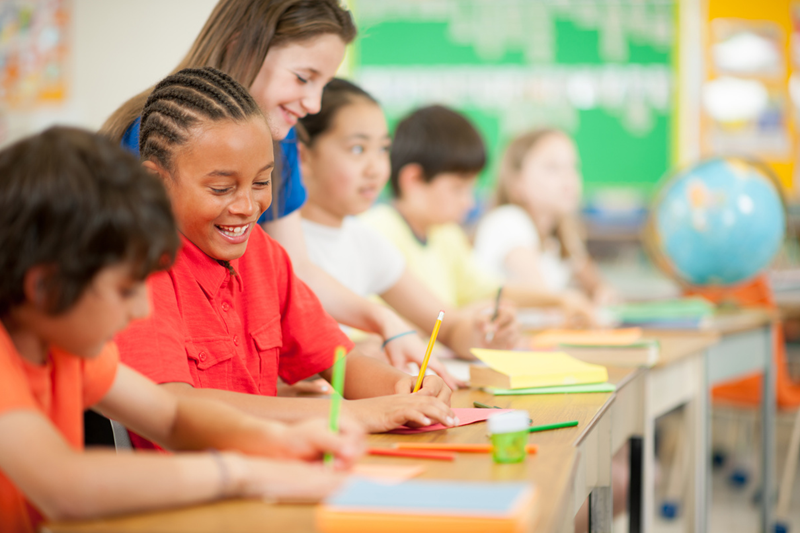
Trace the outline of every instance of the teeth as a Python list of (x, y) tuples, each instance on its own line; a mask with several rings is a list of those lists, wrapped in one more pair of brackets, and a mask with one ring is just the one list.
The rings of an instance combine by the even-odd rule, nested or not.
[(219, 225), (217, 226), (222, 232), (224, 234), (231, 237), (237, 237), (243, 235), (249, 227), (249, 224), (244, 226), (223, 226)]

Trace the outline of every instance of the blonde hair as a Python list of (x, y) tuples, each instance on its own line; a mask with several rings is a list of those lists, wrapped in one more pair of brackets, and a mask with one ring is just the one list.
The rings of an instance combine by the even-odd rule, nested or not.
[[(249, 90), (263, 63), (270, 47), (306, 40), (324, 34), (339, 35), (346, 44), (355, 39), (356, 31), (350, 12), (341, 7), (338, 0), (220, 0), (187, 54), (170, 74), (174, 74), (186, 68), (213, 67), (229, 75)], [(106, 120), (100, 131), (113, 141), (119, 143), (127, 129), (141, 113), (147, 99), (154, 87), (150, 87), (127, 101)]]
[[(518, 135), (509, 144), (504, 153), (499, 166), (494, 202), (494, 206), (511, 205), (516, 205), (529, 211), (522, 203), (520, 198), (513, 193), (513, 185), (520, 177), (525, 157), (533, 149), (544, 139), (552, 135), (569, 136), (561, 130), (553, 128), (541, 128)], [(561, 254), (563, 258), (570, 258), (576, 261), (585, 261), (588, 256), (585, 244), (585, 231), (577, 216), (567, 216), (558, 221), (555, 235), (561, 246)]]

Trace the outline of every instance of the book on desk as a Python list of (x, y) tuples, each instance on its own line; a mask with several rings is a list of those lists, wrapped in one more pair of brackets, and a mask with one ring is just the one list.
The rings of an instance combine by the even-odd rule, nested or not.
[(595, 383), (602, 383), (608, 381), (608, 374), (605, 367), (580, 361), (562, 352), (529, 352), (479, 349), (475, 348), (470, 352), (486, 365), (470, 365), (470, 384), (474, 387), (484, 387), (504, 389), (514, 389)]
[(525, 482), (411, 481), (391, 486), (352, 478), (344, 487), (318, 507), (316, 514), (316, 527), (324, 533), (479, 533), (490, 531), (496, 533), (515, 533), (529, 530), (536, 513), (536, 490), (532, 484)]

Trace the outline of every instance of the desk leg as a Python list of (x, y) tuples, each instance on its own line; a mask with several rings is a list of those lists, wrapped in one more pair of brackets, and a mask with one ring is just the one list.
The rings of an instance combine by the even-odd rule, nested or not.
[(687, 446), (691, 474), (688, 485), (685, 499), (687, 510), (686, 516), (687, 530), (696, 533), (705, 533), (708, 529), (708, 507), (710, 500), (710, 397), (710, 387), (708, 377), (708, 357), (706, 352), (693, 360), (694, 372), (697, 386), (692, 400), (686, 404), (684, 413), (685, 419), (685, 425), (688, 429), (690, 446)]
[(629, 471), (630, 479), (628, 497), (629, 533), (642, 533), (642, 497), (643, 493), (642, 489), (643, 473), (643, 441), (642, 437), (631, 437), (629, 440), (629, 448), (630, 452), (629, 461)]
[(611, 466), (613, 453), (612, 452), (611, 425), (610, 413), (606, 413), (598, 423), (592, 435), (588, 438), (587, 460), (587, 465), (592, 465), (595, 476), (595, 482), (589, 497), (589, 533), (612, 533), (613, 527), (613, 496)]
[(772, 533), (774, 525), (774, 519), (772, 509), (774, 493), (774, 444), (776, 400), (776, 374), (773, 349), (774, 345), (772, 327), (762, 328), (765, 355), (763, 384), (762, 389), (762, 415), (761, 456), (762, 484), (761, 515), (761, 533)]

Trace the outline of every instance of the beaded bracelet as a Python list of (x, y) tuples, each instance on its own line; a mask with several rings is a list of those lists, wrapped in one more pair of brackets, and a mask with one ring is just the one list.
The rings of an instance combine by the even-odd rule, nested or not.
[(396, 339), (407, 335), (414, 334), (417, 332), (414, 330), (408, 330), (410, 331), (403, 332), (395, 335), (385, 340), (382, 345), (382, 348), (385, 348), (388, 343)]

